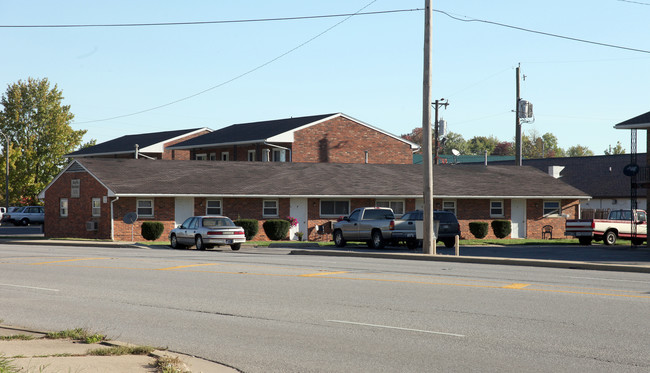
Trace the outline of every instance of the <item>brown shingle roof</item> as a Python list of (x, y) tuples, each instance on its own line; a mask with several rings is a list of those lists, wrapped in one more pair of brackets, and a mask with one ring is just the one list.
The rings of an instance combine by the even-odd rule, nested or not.
[[(224, 196), (235, 196), (370, 197), (420, 197), (423, 190), (423, 169), (421, 165), (346, 164), (320, 163), (241, 162), (115, 159), (83, 158), (74, 161), (85, 168), (117, 195), (170, 196), (178, 195), (195, 196), (205, 195)], [(434, 167), (434, 193), (436, 197), (475, 198), (543, 197), (548, 198), (588, 198), (587, 194), (532, 167), (467, 165), (447, 166)], [(74, 163), (69, 167), (77, 167)]]

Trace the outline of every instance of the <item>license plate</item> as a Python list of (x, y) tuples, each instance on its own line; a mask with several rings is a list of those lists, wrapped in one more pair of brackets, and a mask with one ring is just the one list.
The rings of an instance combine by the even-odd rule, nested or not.
[(227, 239), (226, 242), (226, 244), (232, 244), (233, 242), (233, 240), (231, 239)]

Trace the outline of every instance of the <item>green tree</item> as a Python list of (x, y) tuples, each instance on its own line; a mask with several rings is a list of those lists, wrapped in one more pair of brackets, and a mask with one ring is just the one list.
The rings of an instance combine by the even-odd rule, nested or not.
[(490, 155), (500, 143), (496, 137), (492, 136), (488, 137), (482, 136), (476, 136), (468, 141), (468, 149), (471, 154), (482, 155), (486, 150)]
[(452, 149), (456, 149), (462, 154), (469, 154), (469, 148), (467, 142), (463, 137), (463, 136), (457, 133), (452, 132), (448, 132), (443, 144), (442, 143), (440, 154), (448, 155), (452, 154)]
[[(66, 162), (64, 155), (72, 151), (80, 145), (86, 130), (73, 130), (70, 125), (74, 116), (70, 111), (70, 106), (62, 104), (63, 96), (55, 84), (52, 89), (47, 78), (41, 79), (28, 78), (28, 80), (10, 84), (1, 99), (3, 108), (0, 112), (0, 129), (9, 137), (11, 144), (9, 151), (10, 169), (10, 204), (35, 203), (37, 196), (58, 173)], [(1, 157), (4, 164), (7, 152)]]
[(572, 157), (588, 156), (592, 156), (594, 155), (593, 151), (592, 151), (587, 147), (579, 145), (578, 145), (570, 147), (567, 151), (567, 156)]
[(491, 155), (504, 156), (511, 155), (515, 155), (515, 147), (514, 143), (505, 141), (498, 143), (497, 145), (492, 152)]
[(625, 154), (625, 150), (619, 140), (617, 143), (615, 147), (613, 149), (611, 145), (610, 144), (608, 149), (604, 150), (604, 154), (607, 155), (618, 155)]

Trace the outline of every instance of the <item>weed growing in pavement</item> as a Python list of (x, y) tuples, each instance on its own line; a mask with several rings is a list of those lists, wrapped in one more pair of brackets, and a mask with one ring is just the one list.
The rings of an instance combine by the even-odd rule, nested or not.
[(17, 368), (12, 364), (13, 360), (6, 357), (2, 354), (0, 354), (0, 373), (13, 373), (18, 372)]
[(35, 337), (30, 335), (18, 334), (19, 335), (1, 336), (0, 335), (0, 340), (8, 341), (11, 340), (31, 340), (35, 339)]
[(165, 356), (157, 359), (154, 365), (156, 369), (157, 369), (159, 373), (188, 373), (188, 371), (184, 369), (184, 364), (180, 358), (176, 357)]
[(106, 348), (101, 348), (88, 351), (88, 354), (94, 356), (110, 356), (133, 355), (148, 355), (155, 350), (153, 347), (147, 346), (135, 346), (131, 347), (127, 346), (114, 346)]
[(53, 332), (46, 334), (46, 338), (51, 339), (71, 339), (84, 342), (84, 343), (91, 344), (97, 343), (106, 340), (106, 336), (99, 334), (92, 334), (85, 329), (81, 328), (71, 329), (58, 332)]

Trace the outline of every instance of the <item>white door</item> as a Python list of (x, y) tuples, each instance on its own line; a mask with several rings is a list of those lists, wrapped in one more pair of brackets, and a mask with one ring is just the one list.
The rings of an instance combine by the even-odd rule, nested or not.
[(526, 199), (513, 199), (511, 202), (511, 217), (512, 227), (511, 238), (526, 238), (527, 235), (526, 230)]
[(178, 226), (184, 222), (188, 218), (194, 215), (194, 198), (190, 197), (175, 197), (175, 226)]
[(303, 240), (307, 241), (308, 235), (308, 226), (307, 222), (308, 218), (308, 202), (306, 198), (290, 198), (290, 213), (292, 217), (296, 218), (298, 225), (290, 228), (289, 234), (290, 240), (296, 240), (299, 238), (294, 234), (299, 231), (303, 233)]

